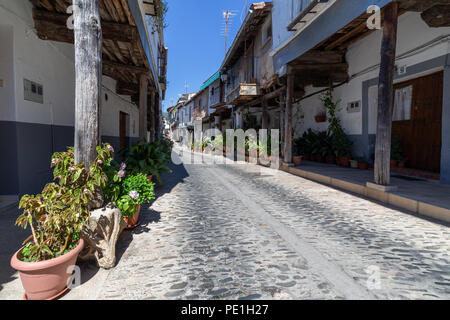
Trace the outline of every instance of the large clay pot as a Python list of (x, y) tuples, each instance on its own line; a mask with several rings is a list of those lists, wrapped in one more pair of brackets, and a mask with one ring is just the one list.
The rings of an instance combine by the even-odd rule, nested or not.
[(334, 164), (336, 163), (336, 159), (334, 155), (327, 155), (326, 158), (326, 163), (329, 164)]
[(296, 166), (300, 166), (303, 158), (302, 156), (294, 156), (293, 158), (293, 162)]
[(359, 162), (358, 165), (359, 169), (363, 170), (367, 170), (368, 168), (368, 163), (364, 162)]
[(397, 167), (397, 160), (390, 160), (390, 164), (391, 168), (396, 167)]
[(127, 225), (127, 229), (129, 229), (133, 228), (138, 224), (140, 212), (141, 206), (137, 204), (135, 213), (132, 218), (128, 217), (124, 217), (125, 222), (126, 220)]
[(339, 165), (345, 167), (349, 167), (350, 161), (350, 159), (346, 157), (340, 157), (339, 160)]
[(37, 262), (24, 262), (18, 259), (18, 255), (22, 249), (21, 249), (14, 254), (11, 260), (11, 266), (18, 271), (25, 291), (25, 298), (29, 300), (48, 300), (55, 299), (67, 289), (67, 283), (72, 274), (73, 273), (68, 273), (68, 268), (75, 265), (78, 256), (84, 246), (84, 241), (80, 239), (78, 246), (66, 254), (54, 259)]

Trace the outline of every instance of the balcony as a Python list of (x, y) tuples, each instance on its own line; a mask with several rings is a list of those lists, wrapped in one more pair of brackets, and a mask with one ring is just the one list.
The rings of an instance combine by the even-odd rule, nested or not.
[(254, 83), (249, 84), (247, 83), (241, 83), (227, 95), (226, 99), (226, 103), (231, 105), (235, 105), (248, 102), (259, 96), (261, 93), (260, 87), (258, 84)]

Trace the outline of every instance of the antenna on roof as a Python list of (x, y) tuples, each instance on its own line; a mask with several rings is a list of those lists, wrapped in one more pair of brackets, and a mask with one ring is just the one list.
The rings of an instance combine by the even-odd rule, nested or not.
[(233, 16), (235, 16), (236, 15), (235, 10), (231, 10), (227, 9), (226, 11), (223, 11), (223, 17), (225, 21), (225, 28), (224, 32), (225, 40), (225, 56), (226, 56), (228, 48), (228, 39), (229, 25), (232, 21)]

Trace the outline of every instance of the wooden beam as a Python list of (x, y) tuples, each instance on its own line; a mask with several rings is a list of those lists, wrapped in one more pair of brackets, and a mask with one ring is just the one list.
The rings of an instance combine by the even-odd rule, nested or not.
[(295, 60), (294, 64), (325, 64), (342, 63), (344, 58), (345, 52), (339, 51), (329, 51), (315, 50), (311, 50)]
[(139, 85), (135, 83), (120, 81), (119, 79), (116, 84), (116, 93), (120, 95), (133, 95), (139, 92)]
[(147, 110), (148, 82), (147, 77), (145, 74), (141, 74), (140, 77), (139, 103), (139, 135), (140, 139), (148, 140), (147, 139)]
[(377, 130), (375, 150), (375, 166), (374, 179), (376, 184), (383, 185), (390, 185), (390, 167), (391, 145), (392, 118), (393, 108), (393, 83), (395, 64), (398, 18), (398, 12), (399, 4), (396, 2), (388, 4), (385, 8), (385, 14), (381, 52), (381, 61), (379, 78), (378, 97), (378, 107)]
[(335, 63), (333, 64), (320, 64), (308, 65), (310, 64), (299, 65), (293, 66), (292, 69), (294, 71), (308, 71), (329, 72), (347, 72), (349, 67), (347, 63)]
[(267, 106), (267, 101), (268, 100), (264, 99), (262, 101), (262, 129), (268, 129), (269, 123), (268, 113)]
[(102, 77), (102, 31), (99, 4), (99, 0), (74, 0), (74, 6), (78, 8), (74, 12), (75, 78), (76, 76), (75, 101), (75, 163), (83, 162), (88, 169), (90, 162), (94, 161), (97, 155), (96, 148), (100, 143), (99, 125)]
[(285, 128), (284, 151), (284, 163), (292, 163), (292, 115), (293, 104), (294, 82), (294, 74), (292, 68), (288, 65), (287, 82), (286, 98), (285, 117)]
[[(38, 37), (43, 40), (50, 40), (62, 42), (73, 43), (74, 39), (73, 30), (67, 29), (67, 22), (70, 16), (69, 15), (35, 8), (33, 8), (33, 16)], [(109, 40), (127, 42), (132, 42), (134, 38), (134, 35), (137, 31), (136, 27), (126, 24), (111, 22), (106, 22), (102, 21), (102, 28), (103, 38)]]
[(355, 28), (325, 47), (325, 50), (332, 50), (353, 37), (354, 37), (367, 30), (367, 24), (364, 22)]
[(108, 60), (104, 60), (103, 63), (104, 66), (109, 67), (115, 69), (119, 71), (125, 71), (133, 73), (144, 74), (148, 75), (149, 71), (146, 67), (141, 67), (128, 64), (119, 63)]
[(155, 103), (155, 94), (156, 94), (154, 90), (152, 90), (150, 96), (150, 105), (149, 110), (150, 124), (149, 128), (150, 130), (150, 142), (154, 142), (156, 139), (156, 123), (155, 118), (156, 120)]

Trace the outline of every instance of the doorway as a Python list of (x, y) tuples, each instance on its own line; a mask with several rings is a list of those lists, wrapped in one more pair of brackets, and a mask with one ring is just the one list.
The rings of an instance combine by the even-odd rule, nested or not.
[(128, 146), (127, 143), (127, 136), (128, 122), (129, 116), (127, 113), (120, 111), (119, 118), (119, 128), (120, 146), (120, 150), (122, 150)]
[(408, 158), (408, 166), (411, 168), (440, 173), (440, 168), (442, 141), (442, 117), (443, 95), (443, 71), (430, 75), (397, 84), (394, 87), (394, 104), (392, 128), (392, 137), (399, 136), (400, 138), (404, 156)]

